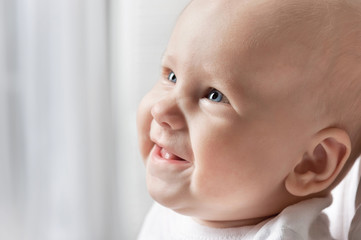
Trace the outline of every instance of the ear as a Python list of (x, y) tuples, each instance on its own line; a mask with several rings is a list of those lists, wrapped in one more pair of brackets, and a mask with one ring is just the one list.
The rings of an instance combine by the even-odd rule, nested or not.
[(329, 128), (321, 131), (311, 138), (310, 145), (306, 150), (302, 157), (287, 177), (285, 182), (285, 186), (288, 192), (296, 196), (306, 196), (315, 193), (321, 192), (331, 185), (341, 171), (349, 156), (351, 151), (351, 143), (350, 138), (346, 131), (338, 128)]

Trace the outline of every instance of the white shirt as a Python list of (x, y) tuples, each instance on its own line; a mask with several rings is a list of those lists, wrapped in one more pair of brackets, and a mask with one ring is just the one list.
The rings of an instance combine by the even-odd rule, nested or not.
[(238, 239), (255, 240), (328, 240), (333, 239), (329, 231), (329, 225), (328, 216), (321, 212), (332, 203), (332, 196), (325, 198), (316, 198), (307, 200), (288, 207), (275, 217), (262, 222), (258, 225), (233, 228), (227, 228), (223, 229), (206, 227), (197, 223), (190, 217), (181, 215), (156, 203), (153, 206), (145, 220), (143, 227), (138, 237), (138, 240), (234, 240)]

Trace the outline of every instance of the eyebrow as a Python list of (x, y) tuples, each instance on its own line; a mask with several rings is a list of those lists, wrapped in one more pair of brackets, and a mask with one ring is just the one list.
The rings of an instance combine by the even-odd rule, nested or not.
[(176, 65), (176, 61), (177, 62), (175, 57), (174, 56), (174, 55), (166, 53), (168, 52), (166, 51), (165, 51), (162, 56), (161, 59), (162, 64), (167, 61), (168, 62), (172, 63), (170, 64), (172, 65)]

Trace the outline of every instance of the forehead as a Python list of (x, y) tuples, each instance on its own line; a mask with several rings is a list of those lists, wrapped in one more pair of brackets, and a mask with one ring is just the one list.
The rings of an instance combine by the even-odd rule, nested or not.
[[(270, 58), (270, 59), (293, 52), (294, 54), (292, 58), (282, 58), (289, 65), (296, 65), (296, 61), (303, 62), (302, 57), (308, 57), (301, 53), (312, 50), (314, 53), (315, 47), (322, 45), (315, 40), (319, 28), (316, 26), (320, 21), (315, 21), (315, 16), (320, 14), (313, 14), (315, 7), (306, 10), (304, 6), (299, 6), (294, 10), (287, 4), (279, 4), (286, 1), (247, 1), (237, 0), (213, 1), (195, 0), (185, 9), (184, 13), (180, 16), (170, 40), (167, 50), (168, 55), (176, 55), (179, 60), (184, 59), (186, 63), (189, 60), (196, 60), (202, 57), (202, 64), (207, 66), (212, 65), (212, 70), (216, 66), (224, 65), (234, 69), (234, 65), (238, 65), (242, 63), (243, 58), (247, 58), (247, 62), (262, 54), (264, 59)], [(311, 17), (304, 17), (306, 11)], [(213, 60), (215, 64), (211, 63)]]
[[(308, 55), (304, 53), (310, 49), (310, 45), (297, 43), (290, 37), (297, 38), (293, 35), (287, 34), (282, 38), (275, 28), (276, 24), (270, 24), (270, 21), (276, 22), (280, 19), (274, 19), (273, 15), (269, 13), (262, 13), (269, 10), (261, 7), (255, 12), (254, 8), (259, 6), (250, 6), (242, 1), (237, 1), (232, 5), (220, 4), (221, 1), (210, 1), (206, 3), (202, 1), (193, 1), (190, 5), (180, 17), (176, 25), (165, 54), (170, 62), (177, 63), (177, 67), (181, 66), (183, 70), (188, 70), (193, 72), (202, 70), (218, 79), (249, 77), (259, 74), (287, 68), (293, 72), (299, 69)], [(261, 17), (254, 16), (260, 13)], [(271, 20), (267, 17), (270, 15)]]

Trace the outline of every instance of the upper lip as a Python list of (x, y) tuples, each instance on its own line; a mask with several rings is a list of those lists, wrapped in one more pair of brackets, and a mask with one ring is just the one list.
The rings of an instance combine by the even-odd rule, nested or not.
[(188, 161), (183, 154), (180, 153), (172, 147), (162, 143), (157, 140), (153, 138), (151, 140), (157, 145), (162, 148), (163, 148), (167, 151), (173, 154), (186, 161)]

